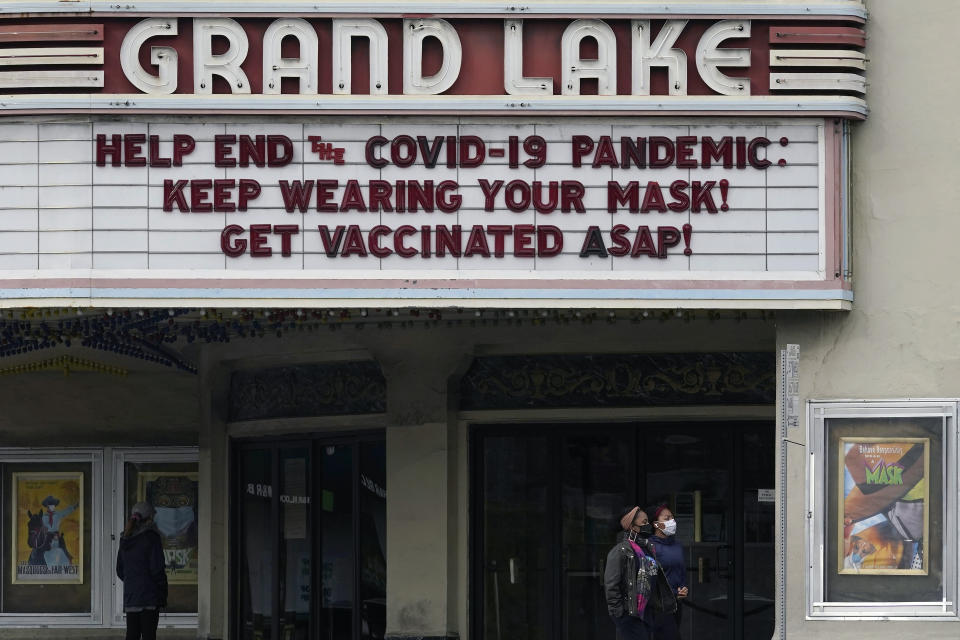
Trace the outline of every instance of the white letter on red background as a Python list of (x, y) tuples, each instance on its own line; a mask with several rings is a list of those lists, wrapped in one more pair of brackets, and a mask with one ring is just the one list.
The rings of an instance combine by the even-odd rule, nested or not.
[[(417, 94), (422, 95), (439, 94), (451, 87), (458, 78), (462, 59), (462, 46), (457, 32), (449, 22), (441, 19), (405, 19), (403, 23), (404, 37), (404, 81), (403, 90), (404, 94)], [(441, 44), (443, 52), (443, 61), (440, 69), (434, 76), (424, 77), (422, 72), (423, 39), (431, 36), (437, 38)]]
[(352, 93), (352, 37), (367, 37), (369, 42), (370, 84), (369, 91), (371, 95), (388, 93), (388, 36), (383, 26), (374, 19), (332, 19), (333, 89), (333, 93), (348, 95)]
[[(194, 44), (194, 93), (199, 94), (212, 94), (213, 75), (221, 76), (229, 83), (232, 93), (246, 94), (250, 92), (249, 81), (240, 67), (246, 57), (248, 49), (248, 39), (242, 27), (234, 20), (227, 18), (195, 18), (193, 26)], [(224, 36), (230, 44), (225, 53), (216, 55), (212, 54), (212, 43), (214, 36)]]
[[(280, 94), (282, 77), (299, 78), (299, 94), (318, 94), (318, 73), (317, 64), (319, 47), (317, 34), (311, 25), (305, 20), (297, 18), (276, 19), (266, 30), (263, 40), (263, 94)], [(281, 50), (283, 39), (288, 36), (295, 37), (299, 44), (299, 58), (283, 58)]]
[[(575, 20), (565, 30), (562, 36), (562, 95), (580, 95), (580, 81), (584, 78), (598, 78), (598, 95), (617, 95), (616, 64), (616, 36), (610, 27), (603, 21), (590, 19), (588, 20)], [(594, 60), (584, 60), (580, 58), (580, 42), (587, 37), (593, 37), (598, 42), (598, 57)]]
[(683, 50), (673, 48), (686, 25), (687, 20), (667, 20), (651, 45), (650, 20), (633, 20), (632, 25), (632, 95), (650, 95), (650, 76), (652, 67), (668, 67), (669, 95), (687, 95), (687, 56)]
[(178, 54), (174, 48), (157, 46), (151, 47), (151, 64), (158, 66), (158, 75), (154, 76), (143, 69), (139, 61), (139, 52), (146, 41), (153, 36), (178, 36), (178, 22), (176, 18), (151, 18), (140, 21), (127, 32), (122, 43), (120, 54), (121, 67), (128, 80), (138, 89), (149, 94), (173, 94), (177, 87), (177, 76)]
[(553, 95), (553, 79), (546, 77), (535, 77), (527, 78), (523, 76), (523, 20), (508, 20), (504, 20), (504, 39), (505, 43), (504, 56), (504, 87), (507, 94), (514, 95)]
[(699, 74), (708, 86), (721, 95), (750, 95), (750, 78), (729, 77), (719, 71), (717, 67), (750, 67), (750, 49), (719, 48), (720, 44), (728, 39), (739, 38), (749, 38), (751, 34), (751, 20), (728, 20), (718, 22), (706, 30), (697, 46), (696, 61)]

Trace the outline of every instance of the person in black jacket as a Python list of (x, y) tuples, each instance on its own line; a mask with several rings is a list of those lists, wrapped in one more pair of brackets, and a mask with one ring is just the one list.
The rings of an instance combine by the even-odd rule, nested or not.
[(138, 502), (133, 508), (120, 540), (116, 569), (117, 576), (124, 582), (123, 603), (127, 623), (126, 640), (156, 640), (160, 609), (167, 604), (168, 586), (161, 537), (153, 521), (154, 509), (148, 502)]
[(648, 640), (653, 637), (652, 628), (655, 613), (676, 612), (676, 599), (655, 557), (654, 549), (649, 541), (654, 532), (646, 513), (638, 507), (633, 507), (621, 519), (622, 534), (608, 554), (604, 572), (605, 597), (610, 615), (616, 627), (620, 640)]

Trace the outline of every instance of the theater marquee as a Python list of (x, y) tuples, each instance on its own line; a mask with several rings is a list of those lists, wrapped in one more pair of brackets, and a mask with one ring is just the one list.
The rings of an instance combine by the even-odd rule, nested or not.
[(212, 12), (181, 16), (98, 10), (82, 17), (60, 10), (56, 20), (0, 20), (0, 84), (8, 117), (0, 124), (0, 295), (6, 304), (213, 304), (342, 305), (603, 306), (846, 308), (852, 299), (846, 276), (845, 158), (846, 120), (865, 116), (861, 15), (792, 13), (784, 3), (758, 3), (768, 10), (739, 16), (687, 15), (586, 16), (457, 14), (419, 17), (298, 14), (214, 16)]

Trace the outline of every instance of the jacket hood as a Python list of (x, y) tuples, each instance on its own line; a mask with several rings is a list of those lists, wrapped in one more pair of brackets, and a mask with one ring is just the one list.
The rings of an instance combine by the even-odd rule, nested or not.
[(150, 532), (160, 536), (159, 531), (153, 521), (149, 521), (146, 523), (140, 524), (133, 530), (129, 536), (125, 536), (121, 534), (121, 538), (120, 543), (122, 547), (132, 543), (135, 539), (144, 534)]

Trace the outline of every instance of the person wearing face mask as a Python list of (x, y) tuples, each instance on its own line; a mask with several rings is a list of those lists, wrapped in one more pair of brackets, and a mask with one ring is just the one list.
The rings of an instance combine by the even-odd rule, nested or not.
[(620, 522), (622, 530), (617, 542), (608, 553), (604, 573), (604, 589), (608, 612), (617, 628), (619, 640), (650, 640), (654, 637), (651, 631), (655, 616), (662, 612), (668, 612), (672, 615), (676, 610), (676, 601), (656, 558), (650, 539), (654, 532), (646, 513), (638, 507), (633, 507), (624, 514)]
[[(679, 603), (683, 599), (688, 595), (687, 575), (684, 549), (676, 539), (677, 524), (672, 512), (666, 505), (660, 505), (650, 510), (653, 515), (654, 534), (651, 541), (657, 559)], [(675, 613), (663, 613), (655, 615), (654, 628), (657, 640), (679, 640), (680, 608), (678, 607)]]
[(123, 603), (127, 626), (125, 640), (156, 640), (160, 609), (167, 605), (168, 587), (161, 537), (153, 520), (154, 508), (147, 502), (138, 502), (133, 508), (120, 540), (115, 574), (123, 581)]

